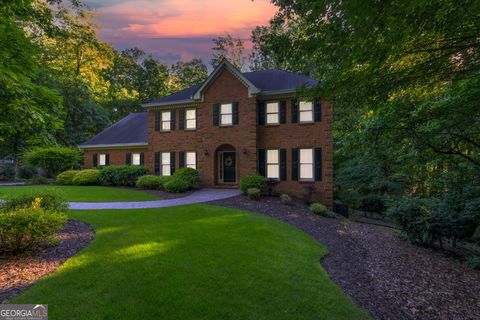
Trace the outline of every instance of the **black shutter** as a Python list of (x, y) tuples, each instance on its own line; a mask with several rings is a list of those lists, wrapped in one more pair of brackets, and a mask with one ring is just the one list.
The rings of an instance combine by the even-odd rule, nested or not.
[(218, 104), (214, 104), (213, 107), (213, 124), (214, 126), (218, 126), (219, 124), (219, 113), (220, 105)]
[(280, 164), (280, 180), (284, 181), (287, 180), (287, 176), (286, 155), (286, 149), (280, 149), (279, 153), (280, 157), (279, 156)]
[(181, 168), (185, 167), (185, 153), (184, 151), (180, 151), (179, 154), (179, 168)]
[(257, 154), (258, 152), (258, 169), (257, 167), (258, 174), (262, 176), (266, 176), (266, 168), (265, 157), (266, 157), (265, 153), (265, 149), (258, 149)]
[(175, 171), (175, 152), (170, 152), (170, 174), (173, 175)]
[(232, 115), (233, 121), (232, 121), (234, 125), (239, 124), (239, 103), (237, 102), (233, 102), (232, 105)]
[(322, 179), (322, 153), (321, 148), (315, 148), (314, 151), (314, 163), (315, 177), (315, 181), (321, 181)]
[(96, 153), (95, 152), (92, 156), (92, 166), (93, 168), (97, 168), (98, 166), (98, 154)]
[(316, 122), (320, 122), (321, 120), (321, 104), (320, 102), (316, 102), (314, 105), (314, 121)]
[(184, 130), (185, 128), (185, 112), (187, 112), (183, 109), (181, 110), (179, 110), (179, 128), (180, 130)]
[(126, 162), (124, 162), (128, 165), (132, 164), (131, 163), (131, 153), (126, 153)]
[(297, 181), (299, 176), (299, 150), (298, 148), (294, 148), (293, 150), (292, 148), (292, 180)]
[(160, 174), (160, 152), (155, 152), (154, 169), (155, 174), (158, 175)]
[(175, 130), (176, 118), (176, 112), (177, 111), (173, 110), (171, 112), (171, 130)]
[(291, 119), (292, 123), (297, 123), (298, 121), (298, 115), (299, 111), (297, 101), (293, 99), (291, 102)]
[(280, 123), (282, 124), (286, 123), (286, 102), (285, 100), (281, 100), (279, 104), (279, 113)]
[(106, 158), (105, 162), (105, 166), (108, 166), (109, 164), (109, 155), (108, 152), (105, 156), (105, 160)]
[(142, 165), (143, 167), (144, 163), (144, 153), (140, 153), (140, 165)]
[(265, 103), (261, 101), (258, 101), (257, 103), (258, 121), (258, 125), (265, 125)]
[(159, 131), (160, 130), (161, 114), (158, 110), (156, 113), (155, 111), (155, 131)]

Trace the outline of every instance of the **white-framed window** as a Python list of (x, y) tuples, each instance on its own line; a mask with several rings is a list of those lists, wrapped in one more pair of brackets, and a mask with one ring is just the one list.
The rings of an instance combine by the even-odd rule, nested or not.
[(133, 165), (137, 165), (137, 166), (141, 164), (141, 158), (140, 153), (132, 153), (131, 156), (131, 164)]
[(267, 178), (278, 179), (280, 178), (280, 174), (279, 155), (279, 151), (278, 149), (274, 149), (272, 150), (267, 150), (266, 153), (266, 170)]
[(161, 130), (164, 131), (170, 131), (171, 129), (171, 111), (163, 111), (161, 114)]
[(220, 107), (220, 125), (232, 125), (233, 123), (233, 116), (232, 112), (233, 108), (232, 103), (228, 103), (224, 104), (221, 104)]
[(187, 109), (185, 112), (185, 128), (188, 129), (193, 130), (191, 129), (196, 129), (196, 109)]
[(279, 102), (268, 102), (266, 105), (266, 124), (279, 124)]
[(171, 174), (171, 156), (170, 152), (162, 152), (161, 154), (162, 176), (170, 176)]
[(101, 166), (105, 166), (106, 164), (106, 154), (99, 154), (98, 159), (98, 165)]
[(302, 101), (299, 104), (299, 121), (302, 122), (313, 122), (314, 118), (313, 117), (313, 104), (312, 102)]
[(192, 169), (196, 169), (196, 152), (186, 152), (185, 155), (185, 167), (192, 168)]
[(314, 150), (309, 148), (310, 149), (300, 149), (299, 154), (300, 178), (302, 180), (313, 180), (314, 178)]

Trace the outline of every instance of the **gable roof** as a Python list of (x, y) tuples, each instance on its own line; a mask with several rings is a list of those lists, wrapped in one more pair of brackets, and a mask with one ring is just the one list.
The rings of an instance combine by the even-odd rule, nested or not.
[(222, 69), (226, 68), (230, 71), (241, 81), (246, 85), (249, 90), (249, 95), (254, 96), (258, 94), (263, 95), (286, 93), (294, 93), (300, 87), (304, 85), (308, 87), (312, 87), (318, 84), (317, 80), (304, 75), (288, 71), (275, 69), (249, 72), (242, 73), (225, 59), (210, 75), (206, 81), (202, 83), (166, 96), (156, 99), (141, 106), (146, 107), (169, 105), (191, 103), (201, 100), (203, 91), (214, 81)]
[(107, 128), (84, 143), (79, 146), (81, 148), (91, 148), (124, 146), (138, 146), (147, 145), (148, 141), (147, 136), (147, 112), (142, 112), (140, 113), (132, 113), (122, 119), (113, 125)]

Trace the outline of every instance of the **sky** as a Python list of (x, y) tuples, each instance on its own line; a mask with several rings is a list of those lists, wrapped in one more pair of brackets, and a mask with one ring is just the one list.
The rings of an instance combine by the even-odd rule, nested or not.
[(136, 46), (166, 63), (171, 63), (181, 60), (190, 60), (194, 58), (201, 58), (208, 66), (211, 58), (212, 39), (219, 36), (224, 36), (228, 33), (245, 40), (245, 46), (247, 50), (251, 48), (251, 44), (248, 40), (252, 29), (258, 25), (267, 25), (276, 11), (276, 7), (267, 0), (140, 0), (84, 0), (83, 2), (96, 12), (96, 23), (100, 25), (99, 35), (102, 40), (112, 44), (114, 48), (121, 50)]

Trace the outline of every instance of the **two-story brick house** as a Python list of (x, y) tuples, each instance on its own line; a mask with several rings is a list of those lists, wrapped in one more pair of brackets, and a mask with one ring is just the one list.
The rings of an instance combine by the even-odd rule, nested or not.
[(281, 70), (271, 70), (242, 73), (227, 61), (223, 61), (211, 74), (205, 82), (143, 105), (147, 112), (131, 114), (83, 144), (85, 167), (95, 167), (112, 164), (146, 165), (153, 173), (160, 175), (170, 175), (177, 169), (185, 166), (195, 168), (200, 172), (202, 184), (209, 187), (219, 186), (228, 187), (237, 185), (241, 177), (256, 173), (279, 180), (275, 190), (301, 197), (311, 194), (311, 198), (332, 206), (333, 189), (332, 138), (332, 107), (327, 99), (312, 102), (295, 99), (296, 91), (301, 85), (314, 86), (317, 82), (309, 77)]

